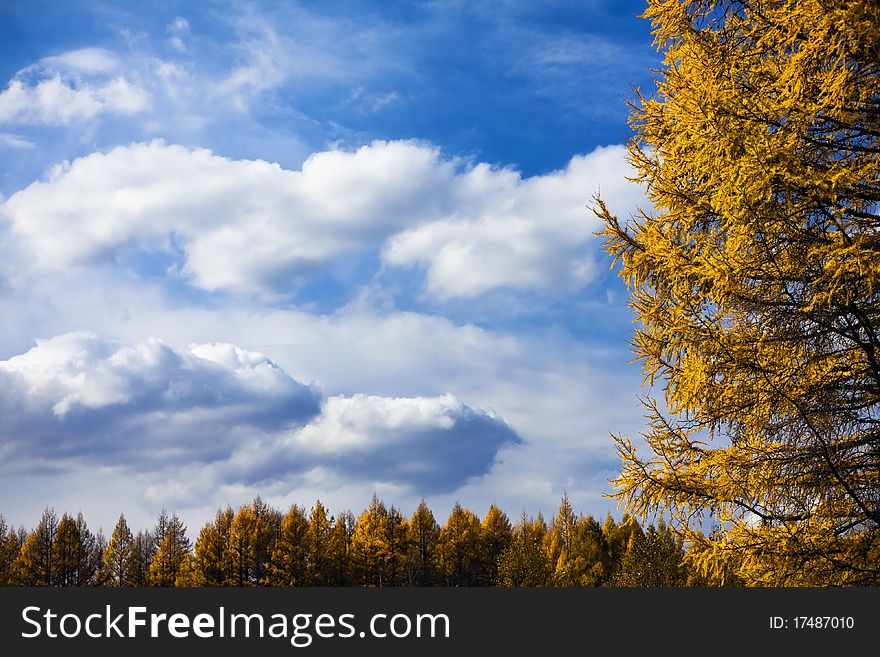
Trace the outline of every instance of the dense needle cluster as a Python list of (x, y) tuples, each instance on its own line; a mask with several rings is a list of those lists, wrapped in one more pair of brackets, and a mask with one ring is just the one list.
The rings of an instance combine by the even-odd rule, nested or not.
[(631, 160), (654, 208), (623, 223), (600, 200), (596, 211), (605, 221), (606, 244), (629, 287), (638, 325), (632, 343), (648, 383), (663, 390), (662, 398), (648, 397), (647, 452), (623, 436), (617, 439), (623, 464), (616, 491), (632, 513), (666, 511), (691, 547), (690, 555), (708, 577), (723, 581), (734, 574), (755, 585), (880, 584), (880, 4), (869, 0), (651, 0), (646, 12), (664, 59), (654, 94), (640, 95), (632, 105)]

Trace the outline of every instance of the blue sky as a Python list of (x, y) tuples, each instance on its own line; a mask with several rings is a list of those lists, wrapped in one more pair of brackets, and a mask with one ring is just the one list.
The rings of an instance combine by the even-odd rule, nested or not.
[(631, 85), (649, 88), (657, 59), (640, 1), (510, 2), (158, 2), (17, 2), (0, 6), (0, 430), (0, 509), (11, 523), (33, 524), (43, 506), (74, 512), (107, 529), (122, 510), (135, 526), (148, 526), (163, 506), (198, 527), (221, 505), (238, 506), (258, 494), (280, 506), (320, 499), (333, 508), (360, 511), (374, 491), (409, 514), (423, 496), (441, 517), (457, 499), (481, 515), (492, 502), (512, 513), (552, 513), (565, 490), (579, 510), (601, 515), (615, 505), (603, 497), (618, 465), (609, 433), (640, 431), (639, 376), (626, 344), (632, 326), (625, 293), (593, 233), (599, 226), (586, 206), (597, 191), (623, 216), (646, 204), (640, 189), (626, 180), (627, 107)]

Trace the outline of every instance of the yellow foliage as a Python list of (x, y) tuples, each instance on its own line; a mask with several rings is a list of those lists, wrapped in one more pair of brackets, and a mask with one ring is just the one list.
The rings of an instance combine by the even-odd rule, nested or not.
[[(648, 457), (622, 436), (617, 442), (623, 465), (615, 494), (636, 513), (669, 512), (691, 547), (690, 558), (708, 580), (723, 583), (733, 578), (755, 585), (880, 584), (880, 205), (880, 4), (869, 0), (650, 0), (646, 13), (664, 58), (655, 93), (632, 103), (630, 158), (654, 208), (622, 224), (600, 199), (595, 210), (605, 222), (605, 246), (628, 285), (637, 323), (632, 343), (647, 383), (663, 386), (663, 400), (646, 399)], [(700, 531), (708, 518), (716, 528), (708, 537)]]

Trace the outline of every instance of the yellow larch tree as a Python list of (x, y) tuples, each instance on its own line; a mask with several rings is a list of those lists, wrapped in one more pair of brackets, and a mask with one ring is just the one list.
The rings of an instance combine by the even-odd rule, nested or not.
[(655, 44), (664, 56), (655, 91), (635, 98), (630, 119), (636, 133), (629, 150), (636, 178), (643, 183), (652, 207), (623, 222), (600, 199), (595, 210), (605, 222), (605, 243), (629, 288), (637, 323), (632, 345), (651, 391), (645, 399), (649, 423), (643, 442), (617, 437), (623, 467), (615, 491), (629, 511), (645, 515), (662, 511), (682, 534), (708, 581), (721, 583), (729, 573), (752, 585), (880, 584), (880, 3), (864, 0), (649, 0), (645, 16), (654, 26)]

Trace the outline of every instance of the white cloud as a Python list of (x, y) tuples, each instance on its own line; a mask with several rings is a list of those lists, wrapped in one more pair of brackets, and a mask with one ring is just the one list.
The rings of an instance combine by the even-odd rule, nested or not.
[(233, 68), (225, 79), (217, 84), (217, 95), (230, 99), (235, 107), (242, 111), (247, 110), (254, 97), (261, 93), (279, 86), (284, 80), (289, 72), (287, 62), (289, 55), (275, 29), (270, 25), (261, 21), (240, 45), (240, 49), (244, 52), (246, 62)]
[[(306, 92), (315, 82), (322, 88), (342, 82), (349, 86), (353, 81), (367, 85), (383, 72), (405, 68), (407, 63), (392, 46), (398, 37), (391, 30), (351, 19), (328, 18), (291, 3), (269, 11), (276, 15), (262, 14), (252, 5), (232, 21), (238, 39), (232, 47), (237, 62), (214, 86), (214, 94), (218, 100), (228, 102), (240, 111), (248, 111), (265, 94), (287, 84), (295, 103), (301, 89)], [(371, 100), (376, 109), (394, 100), (394, 96), (374, 96)]]
[(177, 17), (165, 28), (169, 35), (169, 41), (174, 49), (181, 53), (186, 52), (187, 48), (184, 40), (189, 34), (189, 23), (184, 17)]
[(129, 115), (143, 112), (150, 107), (152, 98), (148, 91), (117, 73), (122, 64), (112, 52), (96, 48), (87, 48), (45, 58), (18, 73), (0, 94), (0, 123), (64, 125), (91, 120), (100, 114)]
[(184, 271), (198, 287), (246, 292), (293, 290), (296, 277), (345, 253), (378, 247), (388, 233), (414, 219), (422, 204), (430, 201), (432, 183), (452, 173), (450, 165), (439, 162), (437, 151), (406, 142), (377, 143), (354, 152), (329, 151), (312, 155), (299, 171), (288, 171), (264, 161), (235, 161), (215, 156), (205, 149), (191, 150), (157, 141), (94, 154), (57, 168), (47, 181), (30, 185), (7, 200), (0, 211), (13, 220), (13, 230), (30, 244), (41, 266), (52, 269), (114, 256), (130, 245), (153, 249), (169, 249), (172, 238), (182, 242), (185, 253)]
[(395, 436), (386, 432), (403, 428), (412, 431), (450, 430), (455, 424), (452, 415), (461, 413), (463, 405), (450, 395), (436, 398), (388, 398), (360, 394), (350, 397), (332, 397), (326, 401), (321, 418), (298, 432), (294, 438), (294, 442), (312, 451), (327, 453), (343, 453), (350, 450), (360, 450), (374, 440), (391, 442)]
[(623, 146), (598, 148), (589, 155), (574, 157), (565, 170), (524, 180), (515, 172), (491, 170), (486, 164), (476, 167), (459, 181), (460, 209), (450, 216), (406, 231), (392, 238), (382, 253), (384, 261), (391, 265), (421, 265), (427, 269), (427, 291), (437, 297), (472, 297), (500, 286), (521, 289), (580, 289), (595, 276), (593, 236), (598, 224), (586, 206), (599, 191), (612, 206), (622, 211), (634, 211), (642, 197), (637, 188), (625, 180), (628, 170)]
[(0, 146), (16, 149), (34, 149), (35, 144), (16, 135), (2, 132), (0, 132)]
[(138, 462), (142, 465), (178, 458), (183, 460), (215, 458), (232, 449), (230, 433), (245, 425), (255, 432), (277, 430), (305, 422), (318, 412), (318, 392), (294, 380), (264, 356), (225, 345), (197, 345), (186, 351), (177, 351), (154, 339), (128, 344), (112, 343), (92, 333), (78, 332), (38, 341), (30, 351), (0, 362), (0, 409), (0, 444), (16, 455), (5, 460), (4, 470), (30, 469), (34, 463), (62, 464), (66, 458), (82, 459), (102, 466)]
[(189, 149), (156, 141), (96, 153), (56, 168), (46, 181), (34, 183), (10, 197), (0, 209), (12, 222), (12, 229), (32, 248), (40, 267), (51, 269), (115, 258), (127, 249), (181, 251), (181, 270), (198, 288), (251, 293), (293, 293), (300, 277), (351, 253), (381, 253), (386, 265), (419, 265), (427, 270), (427, 292), (439, 297), (472, 297), (498, 287), (577, 290), (594, 276), (592, 233), (598, 225), (585, 205), (599, 189), (616, 209), (633, 208), (641, 197), (636, 188), (622, 179), (627, 172), (623, 147), (607, 147), (573, 159), (565, 170), (524, 180), (516, 171), (443, 159), (436, 148), (413, 141), (376, 142), (353, 151), (331, 150), (312, 154), (296, 172), (262, 161), (226, 159), (203, 149)]
[[(301, 310), (263, 307), (257, 299), (235, 299), (205, 307), (170, 298), (156, 285), (100, 268), (41, 275), (0, 296), (0, 314), (16, 320), (0, 324), (0, 342), (8, 354), (24, 352), (33, 334), (54, 335), (80, 327), (99, 332), (120, 345), (140, 344), (144, 335), (155, 335), (178, 354), (203, 351), (189, 344), (236, 344), (247, 351), (264, 353), (295, 381), (315, 381), (327, 394), (324, 412), (310, 421), (325, 428), (340, 426), (356, 440), (366, 426), (376, 427), (353, 464), (314, 443), (296, 445), (291, 432), (281, 432), (259, 421), (245, 424), (229, 405), (218, 404), (216, 412), (194, 410), (165, 416), (129, 413), (135, 421), (128, 431), (112, 431), (114, 424), (96, 424), (113, 409), (73, 407), (62, 420), (69, 436), (88, 435), (74, 420), (108, 428), (107, 435), (144, 436), (148, 422), (155, 430), (153, 458), (163, 457), (158, 470), (146, 457), (139, 476), (123, 468), (100, 474), (102, 484), (119, 493), (108, 516), (114, 519), (122, 509), (152, 514), (163, 505), (179, 509), (196, 504), (192, 517), (200, 524), (220, 505), (237, 505), (258, 494), (280, 505), (319, 499), (336, 507), (356, 510), (375, 490), (389, 501), (413, 510), (423, 494), (436, 510), (459, 499), (476, 510), (494, 502), (510, 509), (554, 510), (564, 488), (590, 512), (603, 513), (614, 505), (601, 497), (618, 466), (609, 431), (636, 435), (644, 428), (636, 399), (640, 378), (637, 365), (627, 365), (630, 355), (626, 349), (586, 345), (563, 331), (533, 330), (520, 335), (455, 323), (443, 317), (351, 307), (329, 315), (314, 315)], [(526, 443), (504, 443), (490, 456), (493, 464), (467, 484), (454, 474), (475, 462), (469, 459), (437, 458), (435, 474), (446, 470), (449, 480), (438, 477), (430, 495), (396, 469), (380, 476), (356, 469), (375, 464), (375, 473), (385, 472), (380, 456), (405, 452), (403, 434), (418, 437), (414, 421), (393, 435), (368, 419), (382, 414), (374, 408), (359, 425), (339, 419), (347, 401), (361, 394), (386, 399), (443, 399), (448, 393), (471, 408), (493, 409), (485, 414), (502, 418)], [(11, 504), (31, 504), (37, 517), (44, 503), (79, 504), (83, 510), (102, 508), (79, 480), (84, 467), (94, 471), (94, 463), (68, 464), (72, 444), (59, 445), (49, 461), (35, 462), (37, 456), (17, 445), (7, 450), (18, 459), (29, 457), (30, 474), (13, 475), (26, 464), (12, 460), (0, 478), (0, 496)], [(586, 324), (627, 326), (629, 317), (622, 302), (610, 307), (603, 304), (577, 309)], [(48, 485), (61, 475), (39, 475), (41, 467), (69, 467), (76, 493)], [(22, 475), (47, 494), (25, 499), (15, 491)], [(0, 415), (25, 417), (5, 387), (0, 396), (9, 400), (12, 411)], [(469, 444), (459, 433), (437, 430), (436, 436), (453, 438), (452, 446)], [(189, 445), (187, 458), (177, 459), (174, 444)], [(52, 420), (51, 404), (43, 403), (39, 418)], [(167, 466), (172, 457), (187, 466)], [(118, 453), (103, 449), (110, 462)], [(231, 429), (237, 422), (245, 430), (234, 433)], [(443, 415), (427, 414), (433, 423)], [(124, 460), (138, 462), (140, 454)], [(261, 411), (268, 417), (272, 404)], [(39, 434), (44, 447), (49, 437)]]
[(320, 406), (317, 390), (297, 382), (262, 354), (228, 344), (211, 343), (191, 346), (187, 351), (177, 351), (154, 339), (127, 344), (108, 341), (92, 333), (78, 332), (40, 341), (30, 351), (0, 362), (0, 451), (6, 455), (1, 470), (7, 474), (27, 474), (47, 467), (64, 470), (77, 463), (92, 468), (109, 467), (160, 478), (168, 473), (200, 467), (203, 488), (296, 480), (320, 468), (332, 482), (376, 481), (417, 488), (420, 492), (450, 491), (490, 469), (499, 448), (521, 439), (495, 414), (472, 409), (449, 394), (433, 398), (387, 398), (372, 395), (332, 396)]
[(474, 477), (485, 475), (493, 465), (500, 448), (521, 443), (519, 436), (495, 414), (471, 408), (449, 394), (429, 398), (385, 397), (355, 393), (352, 397), (336, 396), (325, 399), (320, 415), (303, 428), (262, 440), (258, 445), (237, 450), (230, 459), (213, 467), (209, 479), (226, 483), (287, 482), (290, 488), (318, 475), (326, 488), (357, 484), (395, 486), (416, 495), (452, 492)]
[(364, 87), (359, 85), (351, 91), (345, 101), (345, 104), (359, 108), (362, 113), (373, 113), (378, 112), (388, 105), (400, 102), (400, 95), (395, 91), (380, 93), (375, 93), (367, 92)]
[(63, 53), (59, 55), (42, 58), (38, 63), (26, 70), (35, 70), (47, 72), (56, 72), (61, 71), (79, 73), (88, 75), (109, 74), (119, 69), (121, 65), (119, 58), (112, 52), (101, 48), (84, 48)]

